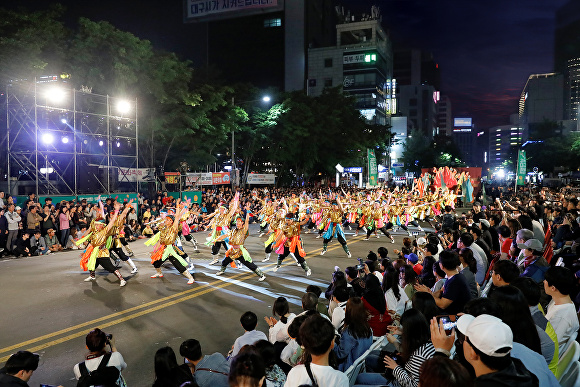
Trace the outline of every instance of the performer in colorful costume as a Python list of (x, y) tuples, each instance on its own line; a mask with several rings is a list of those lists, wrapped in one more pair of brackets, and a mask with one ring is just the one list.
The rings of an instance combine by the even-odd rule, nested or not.
[(308, 223), (308, 218), (305, 218), (301, 223), (293, 213), (287, 213), (285, 219), (285, 223), (281, 228), (281, 233), (279, 234), (274, 246), (275, 251), (279, 254), (276, 267), (272, 270), (275, 272), (280, 268), (283, 260), (290, 254), (294, 254), (296, 260), (305, 271), (307, 276), (311, 276), (311, 271), (305, 261), (304, 257), (306, 256), (300, 236), (300, 230), (302, 226)]
[(344, 211), (342, 205), (337, 195), (336, 201), (332, 202), (332, 208), (327, 212), (326, 217), (322, 222), (329, 221), (328, 227), (326, 231), (323, 235), (324, 238), (323, 243), (323, 249), (319, 255), (323, 255), (326, 253), (328, 244), (333, 237), (336, 237), (339, 242), (342, 246), (348, 257), (352, 256), (349, 250), (346, 242), (345, 235), (341, 227)]
[(222, 262), (220, 270), (215, 275), (221, 275), (225, 272), (227, 265), (232, 263), (235, 260), (239, 260), (249, 269), (259, 276), (259, 281), (264, 281), (266, 278), (263, 272), (253, 262), (249, 253), (243, 245), (245, 240), (249, 234), (248, 230), (250, 213), (247, 211), (245, 222), (240, 217), (236, 219), (236, 228), (229, 230), (227, 234), (221, 234), (215, 241), (222, 241), (228, 238), (230, 247), (226, 252), (224, 260)]
[(206, 240), (206, 246), (212, 245), (212, 254), (213, 260), (209, 263), (212, 265), (219, 262), (219, 251), (222, 245), (223, 245), (226, 250), (230, 249), (227, 243), (224, 239), (226, 238), (219, 239), (219, 237), (228, 233), (230, 224), (236, 210), (239, 200), (239, 193), (238, 191), (230, 204), (229, 212), (227, 207), (223, 204), (212, 214), (208, 218), (213, 218), (210, 225), (212, 232)]

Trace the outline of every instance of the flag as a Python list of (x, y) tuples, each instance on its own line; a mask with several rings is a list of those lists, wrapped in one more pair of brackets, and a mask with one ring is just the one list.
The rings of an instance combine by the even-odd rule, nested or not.
[(551, 228), (549, 224), (548, 223), (547, 229), (545, 234), (544, 251), (543, 256), (549, 264), (553, 256), (553, 248), (551, 243), (552, 235)]
[(488, 202), (485, 187), (485, 185), (482, 181), (482, 199), (483, 205), (487, 205)]

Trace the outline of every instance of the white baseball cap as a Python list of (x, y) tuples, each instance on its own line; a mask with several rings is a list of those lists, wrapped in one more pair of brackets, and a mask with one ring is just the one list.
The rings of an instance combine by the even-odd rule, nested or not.
[(426, 239), (423, 237), (421, 237), (417, 239), (417, 245), (426, 245), (427, 243)]
[[(496, 357), (503, 357), (510, 353), (513, 346), (513, 334), (510, 327), (500, 319), (491, 315), (483, 314), (477, 317), (467, 314), (460, 316), (457, 322), (457, 329), (469, 339), (469, 343), (480, 351), (489, 356)], [(501, 349), (510, 348), (506, 351)]]

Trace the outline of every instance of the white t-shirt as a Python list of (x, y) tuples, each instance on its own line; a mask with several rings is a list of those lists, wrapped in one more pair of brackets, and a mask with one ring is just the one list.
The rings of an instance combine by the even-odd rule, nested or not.
[(332, 323), (336, 330), (340, 330), (338, 329), (344, 324), (345, 314), (346, 305), (346, 301), (338, 304), (333, 311), (332, 318)]
[(290, 339), (287, 332), (288, 327), (296, 316), (294, 313), (290, 313), (287, 319), (286, 324), (279, 320), (273, 327), (269, 328), (268, 337), (269, 335), (269, 340), (273, 345), (277, 341), (283, 342), (287, 343)]
[[(122, 356), (119, 352), (112, 352), (107, 366), (115, 367), (121, 371), (127, 367)], [(89, 372), (96, 370), (100, 364), (102, 359), (104, 355), (88, 360), (85, 360), (85, 364)], [(74, 367), (74, 373), (77, 380), (81, 378), (81, 373), (79, 369), (79, 364), (77, 363)], [(118, 387), (124, 385), (122, 377), (120, 376), (117, 382)]]
[(388, 311), (389, 310), (395, 311), (397, 314), (402, 315), (404, 312), (406, 303), (409, 299), (407, 295), (401, 287), (399, 286), (400, 299), (398, 301), (392, 289), (388, 289), (385, 293), (385, 298)]
[[(314, 364), (310, 364), (311, 370), (314, 378), (319, 387), (349, 387), (349, 381), (347, 377), (343, 372), (336, 370), (329, 366), (322, 366)], [(302, 365), (295, 366), (289, 373), (284, 387), (296, 387), (304, 384), (311, 385), (313, 384), (306, 370), (305, 365), (301, 364)]]
[(548, 304), (546, 318), (551, 324), (555, 331), (558, 339), (559, 348), (562, 349), (572, 334), (578, 330), (580, 326), (575, 307), (573, 303), (568, 303), (560, 305), (556, 305), (553, 300)]

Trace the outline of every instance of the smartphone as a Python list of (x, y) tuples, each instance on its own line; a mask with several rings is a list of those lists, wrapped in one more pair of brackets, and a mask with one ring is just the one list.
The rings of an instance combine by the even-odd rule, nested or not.
[(453, 328), (456, 328), (457, 324), (457, 316), (455, 315), (443, 315), (441, 316), (437, 316), (437, 319), (440, 324), (442, 324), (445, 331), (448, 335), (450, 334)]
[(41, 382), (40, 387), (56, 387), (55, 385), (43, 384)]

